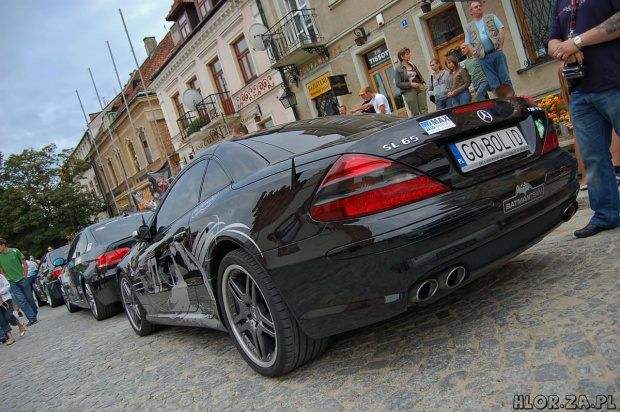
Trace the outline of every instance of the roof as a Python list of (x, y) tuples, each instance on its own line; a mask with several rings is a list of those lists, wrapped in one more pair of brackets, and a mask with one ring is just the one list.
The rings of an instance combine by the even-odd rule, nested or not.
[(176, 21), (177, 18), (180, 13), (186, 9), (183, 6), (184, 3), (194, 5), (194, 0), (175, 0), (168, 14), (165, 19), (168, 21)]

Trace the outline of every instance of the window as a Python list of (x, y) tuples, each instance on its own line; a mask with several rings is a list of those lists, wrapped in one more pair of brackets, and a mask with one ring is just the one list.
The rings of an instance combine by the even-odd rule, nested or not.
[(189, 211), (198, 203), (200, 190), (207, 162), (205, 159), (192, 165), (178, 178), (170, 189), (168, 194), (159, 208), (156, 219), (157, 231), (168, 226)]
[(184, 12), (178, 20), (177, 23), (178, 24), (180, 33), (183, 39), (185, 39), (189, 34), (191, 30), (191, 28), (188, 17), (186, 12)]
[(201, 91), (200, 86), (196, 77), (197, 76), (193, 76), (186, 84), (189, 89), (193, 89), (199, 92), (200, 93)]
[(180, 95), (179, 93), (175, 93), (172, 97), (172, 100), (177, 112), (177, 115), (180, 117), (185, 113), (184, 110)]
[[(118, 181), (111, 159), (108, 159), (107, 162), (107, 166), (109, 173), (110, 177), (111, 176), (114, 187), (118, 186)], [(110, 190), (112, 189), (111, 187)]]
[(198, 0), (198, 8), (201, 19), (205, 17), (208, 12), (212, 7), (212, 1), (210, 0)]
[(135, 170), (137, 173), (140, 169), (140, 165), (138, 161), (137, 154), (133, 145), (131, 141), (127, 143), (127, 148), (133, 163)]
[(229, 94), (228, 93), (228, 88), (227, 84), (222, 68), (221, 64), (217, 58), (209, 64), (209, 67), (217, 90), (220, 96), (220, 100), (222, 104), (224, 111), (227, 115), (234, 113), (234, 108)]
[(151, 164), (153, 161), (149, 146), (148, 145), (148, 141), (144, 131), (140, 131), (140, 137), (141, 143), (147, 159), (148, 164)]
[(244, 81), (246, 84), (253, 79), (257, 77), (256, 71), (254, 67), (246, 39), (242, 36), (241, 38), (234, 43), (234, 47), (236, 56), (243, 76)]
[(548, 37), (551, 23), (550, 18), (555, 0), (512, 0), (511, 3), (519, 26), (520, 36), (526, 55), (526, 60), (524, 63), (526, 67), (536, 63), (550, 59), (547, 50)]
[(229, 177), (216, 160), (210, 160), (208, 165), (207, 172), (204, 179), (201, 192), (200, 201), (202, 201), (208, 198), (222, 189), (230, 185), (231, 181)]

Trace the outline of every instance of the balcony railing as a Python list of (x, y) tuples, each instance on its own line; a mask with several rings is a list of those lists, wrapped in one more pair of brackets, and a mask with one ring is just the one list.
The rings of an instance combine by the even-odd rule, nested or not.
[(319, 33), (315, 17), (314, 9), (299, 9), (289, 13), (262, 35), (262, 39), (269, 57), (272, 67), (279, 67), (299, 63), (291, 60), (292, 55), (298, 50), (305, 49), (312, 52), (315, 46), (322, 46), (322, 39)]
[(194, 130), (189, 130), (195, 120), (200, 119), (201, 121), (199, 124), (200, 128), (207, 126), (215, 127), (219, 125), (219, 120), (224, 120), (225, 116), (235, 115), (235, 111), (233, 103), (229, 92), (222, 92), (209, 95), (196, 104), (196, 111), (187, 112), (177, 120), (182, 138), (185, 139), (192, 134)]

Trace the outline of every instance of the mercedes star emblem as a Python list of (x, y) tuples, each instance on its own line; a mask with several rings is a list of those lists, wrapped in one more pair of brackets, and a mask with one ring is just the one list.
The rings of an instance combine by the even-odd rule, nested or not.
[(484, 110), (478, 110), (477, 113), (478, 117), (483, 121), (487, 123), (491, 123), (493, 121), (493, 117), (488, 111)]

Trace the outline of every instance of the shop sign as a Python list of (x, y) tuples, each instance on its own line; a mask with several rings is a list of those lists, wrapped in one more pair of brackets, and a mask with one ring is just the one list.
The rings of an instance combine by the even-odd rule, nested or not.
[(310, 98), (313, 99), (323, 94), (331, 89), (329, 78), (330, 76), (328, 72), (323, 75), (315, 79), (307, 84), (307, 88), (309, 92)]
[(242, 89), (240, 93), (234, 96), (234, 101), (237, 111), (241, 110), (241, 109), (265, 94), (274, 88), (276, 84), (271, 74), (269, 74), (255, 82), (250, 86), (244, 89)]
[(336, 75), (334, 76), (330, 76), (329, 79), (330, 86), (335, 96), (339, 96), (346, 95), (350, 94), (348, 87), (345, 80), (345, 75)]
[(367, 66), (369, 70), (379, 66), (386, 62), (390, 62), (390, 54), (386, 44), (382, 44), (382, 45), (370, 52), (364, 55), (366, 62)]

